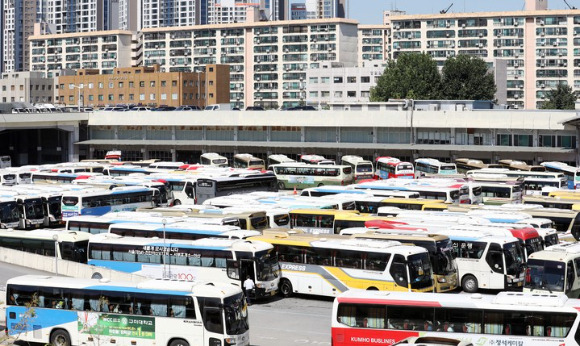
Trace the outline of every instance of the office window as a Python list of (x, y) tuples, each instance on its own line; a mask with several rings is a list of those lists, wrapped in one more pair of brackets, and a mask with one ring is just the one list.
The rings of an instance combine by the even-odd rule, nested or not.
[(139, 96), (139, 100), (144, 101), (145, 99), (145, 94), (143, 93), (142, 92)]
[(321, 77), (321, 84), (326, 84), (330, 83), (330, 77)]
[(160, 99), (163, 100), (167, 100), (167, 94), (164, 93), (160, 95)]
[(151, 93), (150, 96), (150, 100), (155, 100), (156, 98), (156, 97), (155, 93)]
[(124, 86), (124, 82), (118, 82), (118, 88), (123, 88)]
[(129, 82), (128, 86), (130, 87), (128, 88), (134, 88), (134, 82), (130, 81), (132, 82)]
[(334, 91), (334, 97), (337, 98), (342, 98), (343, 94), (343, 92), (341, 91)]
[(129, 100), (134, 100), (134, 94), (129, 94)]
[(317, 98), (318, 96), (318, 92), (316, 91), (310, 91), (309, 93), (309, 97), (313, 98)]
[(178, 81), (174, 80), (172, 82), (172, 87), (176, 87), (177, 86), (177, 82)]
[(347, 83), (356, 83), (357, 78), (356, 77), (356, 76), (353, 77), (352, 75), (351, 77), (347, 77)]
[(98, 101), (104, 101), (104, 95), (100, 94), (99, 96), (98, 94)]
[(161, 81), (161, 87), (166, 87), (166, 83), (167, 85), (166, 81)]
[(118, 100), (121, 101), (125, 100), (124, 99), (124, 94), (119, 94), (118, 96)]
[(112, 94), (108, 94), (108, 101), (113, 101), (114, 99), (114, 95)]
[(309, 83), (312, 84), (317, 84), (318, 82), (318, 77), (309, 77)]
[(362, 76), (361, 79), (361, 83), (370, 83), (370, 77), (368, 76)]
[(150, 81), (150, 87), (155, 87), (155, 81)]
[(145, 87), (145, 82), (144, 81), (140, 81), (139, 84), (140, 87)]
[(342, 83), (343, 83), (343, 77), (334, 77), (333, 80), (335, 84)]
[(109, 82), (109, 86), (107, 87), (111, 88), (114, 88), (114, 83), (113, 82)]
[(172, 93), (171, 97), (173, 101), (174, 100), (177, 100), (178, 98), (178, 94), (176, 93)]
[(328, 91), (321, 91), (321, 96), (322, 98), (326, 98), (330, 97), (330, 92)]
[(496, 145), (507, 146), (511, 146), (512, 144), (512, 139), (511, 135), (507, 134), (497, 134), (496, 139)]
[(532, 135), (514, 135), (513, 137), (514, 142), (514, 146), (522, 146), (531, 147), (533, 143), (533, 139)]
[(356, 97), (356, 91), (347, 91), (347, 97), (354, 97), (352, 98)]

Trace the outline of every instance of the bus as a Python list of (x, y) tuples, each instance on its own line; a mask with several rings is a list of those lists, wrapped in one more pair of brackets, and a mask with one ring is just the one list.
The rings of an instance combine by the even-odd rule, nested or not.
[(61, 206), (63, 221), (71, 217), (81, 215), (102, 215), (109, 212), (128, 211), (133, 211), (141, 207), (154, 207), (155, 195), (159, 195), (159, 191), (155, 189), (136, 187), (119, 187), (111, 190), (95, 191), (83, 192), (85, 191), (74, 191), (63, 194), (62, 199)]
[(268, 156), (268, 164), (267, 166), (269, 170), (271, 170), (271, 166), (274, 165), (284, 163), (294, 163), (297, 161), (285, 155), (281, 154), (273, 154)]
[(529, 165), (525, 162), (516, 160), (503, 159), (505, 160), (499, 160), (498, 163), (500, 165), (511, 170), (522, 171), (527, 171), (542, 172), (546, 171), (546, 167), (539, 165)]
[(56, 257), (60, 259), (81, 263), (87, 263), (87, 248), (90, 235), (86, 233), (62, 230), (40, 229), (28, 231), (8, 229), (0, 229), (0, 247), (55, 258), (55, 250), (56, 252)]
[(128, 222), (112, 224), (108, 229), (108, 233), (115, 234), (125, 237), (131, 237), (169, 239), (192, 240), (207, 238), (243, 239), (261, 234), (259, 231), (251, 230), (243, 230), (236, 226), (214, 225), (203, 224), (188, 222), (179, 222), (163, 225), (148, 223), (133, 223)]
[[(424, 210), (429, 207), (433, 205), (439, 204), (443, 204), (446, 202), (442, 200), (424, 199), (420, 198), (416, 199), (390, 198), (382, 200), (382, 204), (381, 208), (384, 207), (396, 207), (401, 209), (410, 210)], [(380, 208), (377, 211), (379, 214), (381, 209)]]
[(525, 346), (540, 345), (555, 346), (579, 344), (578, 330), (580, 301), (556, 294), (542, 294), (515, 292), (501, 292), (496, 295), (451, 295), (443, 293), (416, 294), (405, 292), (393, 292), (386, 295), (381, 292), (353, 291), (344, 292), (334, 300), (332, 312), (332, 346), (363, 345), (390, 345), (412, 336), (417, 336), (458, 339), (476, 345), (520, 345)]
[(204, 165), (222, 167), (228, 167), (228, 159), (225, 157), (216, 153), (205, 153), (200, 156), (200, 164)]
[(1, 169), (0, 172), (0, 185), (5, 186), (12, 186), (18, 184), (18, 177), (16, 173), (10, 170), (6, 169)]
[(216, 177), (212, 178), (206, 177), (197, 179), (195, 195), (197, 204), (201, 204), (207, 199), (235, 194), (248, 193), (258, 191), (265, 191), (278, 192), (278, 181), (275, 174), (269, 173), (257, 173), (238, 176), (224, 177)]
[(540, 205), (546, 208), (552, 208), (572, 210), (574, 205), (580, 204), (580, 195), (576, 196), (572, 195), (565, 196), (561, 195), (556, 197), (544, 196), (532, 196), (528, 195), (523, 198), (523, 204), (531, 204)]
[(300, 162), (316, 165), (335, 165), (336, 163), (334, 160), (328, 159), (320, 155), (309, 154), (305, 155), (301, 155), (300, 158)]
[(103, 174), (115, 177), (133, 175), (139, 174), (140, 175), (150, 175), (153, 171), (151, 169), (137, 165), (122, 165), (116, 166), (112, 165), (104, 168)]
[(92, 344), (105, 342), (123, 345), (150, 345), (173, 346), (204, 345), (234, 345), (249, 346), (248, 309), (241, 288), (215, 282), (186, 282), (151, 280), (138, 283), (120, 281), (98, 280), (32, 275), (26, 275), (7, 280), (6, 334), (22, 341), (63, 346)]
[(457, 270), (457, 266), (453, 257), (451, 240), (446, 236), (431, 234), (425, 234), (408, 232), (410, 234), (378, 232), (374, 230), (366, 228), (346, 228), (339, 233), (342, 235), (351, 235), (351, 237), (359, 239), (377, 239), (397, 241), (403, 244), (411, 244), (425, 248), (429, 253), (433, 270), (433, 275), (435, 292), (446, 292), (455, 290), (458, 286)]
[(413, 179), (415, 176), (415, 170), (412, 164), (409, 162), (402, 161), (396, 158), (390, 157), (380, 157), (376, 158), (376, 168), (374, 176), (375, 179), (381, 179), (402, 178)]
[(465, 158), (459, 158), (455, 160), (458, 173), (464, 173), (470, 170), (488, 168), (502, 168), (503, 166), (499, 164), (486, 164), (481, 160)]
[(488, 174), (495, 175), (499, 174), (507, 176), (509, 178), (540, 178), (553, 178), (560, 179), (565, 187), (567, 180), (563, 173), (545, 171), (547, 172), (529, 171), (518, 171), (510, 170), (506, 168), (486, 168), (484, 169), (466, 171), (466, 175), (468, 178), (474, 175), (479, 176)]
[(575, 167), (561, 162), (551, 161), (550, 161), (540, 163), (547, 171), (554, 172), (562, 173), (566, 178), (566, 185), (568, 189), (576, 189), (580, 184), (580, 168)]
[[(442, 200), (446, 203), (459, 203), (461, 195), (460, 188), (463, 184), (455, 184), (459, 187), (444, 187), (429, 185), (418, 185), (416, 184), (400, 185), (384, 183), (380, 180), (375, 182), (366, 182), (355, 185), (355, 189), (368, 190), (374, 194), (374, 191), (396, 190), (397, 191), (408, 191), (417, 192), (421, 198), (433, 200)], [(392, 179), (386, 182), (389, 182), (395, 179)]]
[(33, 184), (69, 184), (76, 180), (77, 178), (82, 177), (87, 177), (91, 175), (97, 175), (97, 173), (62, 173), (44, 172), (40, 172), (34, 171), (32, 173), (31, 180)]
[[(249, 275), (255, 284), (255, 293), (257, 298), (267, 297), (276, 294), (280, 277), (280, 267), (270, 244), (257, 241), (223, 238), (206, 238), (190, 241), (186, 240), (145, 238), (135, 237), (124, 237), (114, 234), (105, 233), (92, 236), (89, 241), (88, 252), (88, 264), (95, 266), (136, 274), (157, 279), (167, 279), (193, 281), (217, 281), (240, 286)], [(94, 275), (99, 276), (97, 271)]]
[(318, 197), (322, 196), (340, 194), (352, 194), (358, 196), (367, 196), (389, 198), (419, 198), (420, 196), (417, 192), (409, 191), (385, 190), (368, 190), (358, 189), (353, 185), (348, 185), (346, 186), (325, 186), (308, 188), (301, 190), (301, 195), (304, 196)]
[(186, 164), (183, 162), (161, 161), (156, 161), (158, 162), (151, 163), (148, 167), (148, 168), (156, 170), (169, 171), (174, 171), (179, 170)]
[(415, 160), (415, 168), (416, 174), (429, 174), (452, 175), (457, 174), (457, 166), (453, 163), (445, 163), (435, 159), (429, 158), (420, 158)]
[(330, 234), (334, 234), (336, 229), (335, 222), (336, 218), (342, 216), (348, 217), (350, 215), (358, 215), (358, 212), (354, 211), (324, 210), (326, 209), (297, 209), (290, 211), (290, 228), (301, 230), (306, 233)]
[(561, 189), (566, 188), (561, 179), (557, 178), (549, 177), (542, 178), (526, 177), (523, 182), (523, 188), (526, 195), (530, 194), (533, 195), (544, 195), (544, 192), (548, 190)]
[(346, 155), (341, 157), (341, 165), (346, 165), (351, 166), (354, 172), (355, 179), (355, 183), (362, 180), (367, 179), (372, 179), (374, 175), (374, 171), (372, 162), (365, 159), (359, 156), (351, 155)]
[(233, 160), (233, 168), (242, 168), (254, 170), (265, 170), (265, 164), (263, 159), (254, 156), (250, 154), (235, 154)]
[(542, 251), (533, 253), (528, 259), (526, 273), (526, 279), (524, 285), (524, 292), (530, 292), (539, 294), (552, 293), (563, 293), (571, 298), (580, 298), (580, 281), (575, 273), (580, 272), (580, 243), (566, 243), (552, 246)]
[(481, 192), (482, 200), (484, 204), (493, 204), (516, 203), (522, 203), (522, 184), (514, 182), (510, 183), (497, 182), (481, 181), (477, 181), (477, 183), (481, 188)]
[(347, 239), (306, 234), (295, 234), (277, 231), (271, 232), (265, 231), (264, 235), (248, 239), (268, 242), (274, 246), (274, 252), (278, 257), (282, 270), (280, 285), (280, 293), (284, 296), (289, 296), (295, 293), (328, 296), (335, 296), (347, 290), (352, 289), (423, 292), (432, 292), (434, 288), (433, 284), (431, 263), (427, 250), (418, 246), (402, 245), (400, 242), (364, 239)]
[(278, 186), (280, 190), (295, 188), (299, 189), (317, 186), (332, 185), (348, 185), (354, 183), (354, 175), (351, 167), (343, 165), (306, 165), (298, 163), (288, 163), (271, 166), (278, 180)]

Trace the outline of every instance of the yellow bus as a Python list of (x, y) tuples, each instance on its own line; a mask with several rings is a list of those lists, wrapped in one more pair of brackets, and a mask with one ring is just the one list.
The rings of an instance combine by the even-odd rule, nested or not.
[(410, 210), (427, 210), (424, 208), (428, 208), (432, 206), (442, 205), (446, 204), (444, 200), (424, 199), (419, 198), (417, 199), (390, 198), (389, 198), (381, 201), (381, 205), (389, 207), (396, 207), (401, 209)]
[(423, 247), (406, 245), (393, 241), (366, 239), (352, 239), (346, 237), (306, 234), (293, 234), (289, 232), (265, 230), (262, 236), (251, 237), (247, 240), (257, 240), (272, 244), (278, 257), (282, 272), (279, 288), (281, 295), (288, 296), (294, 293), (330, 296), (332, 297), (350, 289), (421, 292), (432, 292), (434, 288), (433, 284), (432, 269), (428, 251)]
[(335, 233), (335, 223), (336, 217), (339, 217), (343, 215), (357, 215), (360, 213), (351, 210), (345, 211), (330, 209), (298, 209), (290, 211), (290, 227), (294, 229), (298, 229), (308, 233), (333, 234)]

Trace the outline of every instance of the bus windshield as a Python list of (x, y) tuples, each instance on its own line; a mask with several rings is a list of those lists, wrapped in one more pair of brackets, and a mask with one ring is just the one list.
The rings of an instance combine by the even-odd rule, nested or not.
[(7, 224), (5, 223), (10, 223), (19, 222), (19, 217), (18, 206), (16, 201), (11, 201), (7, 202), (4, 202), (0, 203), (0, 219), (2, 223)]
[(226, 333), (232, 335), (237, 335), (242, 334), (249, 330), (248, 317), (248, 312), (247, 308), (243, 294), (239, 294), (234, 296), (224, 298), (224, 309), (226, 325)]
[(61, 204), (61, 197), (57, 196), (52, 196), (54, 197), (49, 197), (47, 200), (48, 210), (49, 214), (53, 216), (58, 219), (62, 219)]
[(369, 164), (358, 164), (356, 167), (356, 172), (359, 173), (371, 172), (373, 171), (373, 167), (372, 164), (368, 163)]
[(411, 288), (414, 289), (426, 287), (432, 285), (432, 272), (431, 263), (429, 258), (428, 253), (424, 253), (420, 254), (409, 255), (408, 260), (409, 272), (410, 276)]
[(413, 165), (411, 164), (400, 164), (397, 166), (397, 170), (413, 170)]
[(537, 236), (537, 238), (526, 239), (525, 242), (525, 247), (527, 252), (527, 256), (528, 256), (535, 252), (543, 250), (541, 238)]
[(565, 265), (562, 262), (533, 259), (529, 259), (527, 263), (526, 282), (526, 287), (532, 289), (540, 289), (560, 292), (564, 292)]
[(438, 274), (447, 275), (450, 273), (455, 272), (456, 270), (453, 259), (453, 252), (452, 243), (450, 239), (442, 241), (438, 241), (436, 244), (437, 249), (433, 263), (434, 268), (433, 269), (434, 273)]
[(216, 159), (212, 160), (212, 162), (214, 165), (221, 164), (225, 164), (227, 161), (227, 159)]
[(253, 229), (260, 230), (268, 227), (268, 220), (267, 216), (254, 216), (256, 217), (251, 217), (250, 222), (253, 228)]
[(440, 170), (441, 172), (448, 171), (455, 171), (455, 169), (456, 169), (454, 165), (442, 165), (440, 166)]
[(38, 198), (34, 198), (36, 199), (31, 199), (27, 200), (24, 202), (26, 210), (26, 217), (29, 219), (40, 219), (44, 217), (44, 212), (43, 208), (42, 199)]
[(521, 247), (517, 241), (512, 243), (508, 243), (503, 245), (503, 250), (505, 258), (505, 262), (508, 275), (517, 275), (520, 273), (523, 262), (523, 256)]
[(279, 275), (280, 266), (275, 256), (273, 255), (272, 250), (269, 250), (256, 253), (257, 279), (261, 281), (270, 281), (276, 279)]

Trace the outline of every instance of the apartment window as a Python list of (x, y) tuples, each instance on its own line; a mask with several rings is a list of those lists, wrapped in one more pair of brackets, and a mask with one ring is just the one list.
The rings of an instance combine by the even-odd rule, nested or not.
[(155, 87), (155, 81), (150, 81), (150, 87)]
[(368, 76), (362, 76), (361, 79), (361, 83), (370, 83), (370, 77)]
[(108, 101), (113, 101), (114, 99), (114, 95), (112, 94), (108, 94)]
[(74, 96), (70, 95), (72, 96), (69, 96), (69, 102), (74, 102)]
[(99, 82), (98, 86), (100, 90), (101, 89), (105, 87), (104, 86), (103, 82)]
[(178, 98), (178, 94), (176, 93), (172, 93), (171, 98), (173, 100), (177, 100)]
[(92, 83), (88, 83), (88, 87), (89, 89), (93, 89), (94, 87), (94, 83), (90, 82)]
[(210, 86), (213, 86), (214, 85), (214, 81), (212, 80), (210, 80), (209, 83)]
[(113, 82), (109, 82), (108, 85), (109, 88), (114, 88), (114, 83)]
[(130, 87), (128, 88), (134, 88), (134, 82), (130, 81), (132, 82), (129, 82), (128, 86)]
[(361, 91), (361, 97), (368, 98), (370, 97), (370, 92), (368, 91)]
[(321, 91), (321, 96), (322, 98), (326, 98), (330, 97), (330, 92), (328, 91)]
[(98, 94), (98, 101), (104, 101), (104, 95), (100, 94), (99, 96)]
[(167, 94), (164, 93), (160, 95), (160, 99), (163, 100), (167, 100)]
[(161, 87), (166, 87), (166, 83), (167, 85), (166, 81), (161, 81)]
[(512, 144), (512, 139), (511, 135), (507, 134), (498, 134), (496, 137), (496, 145), (505, 146), (511, 146)]
[(90, 101), (94, 101), (94, 95), (88, 95), (88, 100)]
[(354, 77), (352, 76), (348, 77), (347, 78), (347, 83), (356, 83), (357, 78), (356, 77), (355, 75)]
[(156, 97), (155, 93), (150, 93), (150, 100), (155, 100), (156, 98)]
[(321, 84), (326, 84), (330, 83), (330, 77), (321, 77)]
[(142, 92), (139, 96), (139, 100), (142, 101), (146, 100), (145, 99), (145, 94), (143, 93)]
[(309, 83), (312, 84), (317, 84), (318, 82), (318, 77), (309, 77)]
[(209, 72), (214, 72), (214, 68), (212, 67), (210, 67), (209, 70)]
[(69, 90), (73, 90), (75, 86), (73, 83), (69, 83)]
[(123, 101), (124, 99), (124, 94), (119, 94), (118, 97), (119, 101)]
[(124, 86), (124, 82), (118, 82), (118, 88), (123, 88)]
[(317, 98), (318, 96), (318, 92), (316, 91), (310, 91), (309, 93), (309, 97), (313, 98)]
[(15, 91), (15, 86), (13, 85), (11, 85), (11, 91)]
[(145, 82), (144, 81), (140, 81), (139, 84), (140, 87), (145, 87)]
[(22, 85), (19, 86), (20, 91), (23, 91), (24, 90), (24, 86)]
[(347, 97), (356, 97), (356, 91), (347, 91)]
[(187, 87), (187, 81), (183, 81), (183, 87)]
[(343, 92), (341, 91), (334, 91), (334, 97), (337, 98), (342, 98), (343, 94)]
[(176, 87), (177, 86), (177, 82), (178, 81), (174, 80), (172, 82), (172, 87)]
[(333, 80), (335, 84), (342, 83), (343, 83), (343, 77), (334, 77)]
[(209, 98), (213, 98), (214, 96), (214, 94), (213, 93), (209, 93)]

